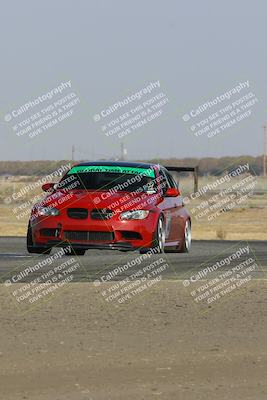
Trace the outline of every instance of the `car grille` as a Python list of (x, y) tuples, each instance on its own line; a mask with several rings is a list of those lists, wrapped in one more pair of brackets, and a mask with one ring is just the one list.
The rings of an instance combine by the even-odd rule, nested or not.
[(90, 213), (91, 219), (96, 220), (106, 220), (110, 219), (113, 215), (113, 214), (112, 210), (104, 208), (105, 209), (92, 209)]
[(114, 234), (113, 232), (101, 231), (64, 231), (64, 235), (66, 239), (72, 240), (91, 241), (110, 241), (114, 240)]
[(67, 210), (67, 214), (70, 218), (77, 219), (84, 219), (88, 218), (88, 210), (84, 208), (68, 208)]

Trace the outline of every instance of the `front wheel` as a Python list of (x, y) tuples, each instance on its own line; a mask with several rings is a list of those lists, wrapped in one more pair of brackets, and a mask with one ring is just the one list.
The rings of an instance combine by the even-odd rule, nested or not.
[(152, 248), (154, 253), (163, 253), (164, 251), (166, 235), (164, 223), (164, 220), (162, 216), (160, 216), (154, 236)]
[(191, 245), (192, 234), (191, 233), (191, 224), (189, 220), (187, 220), (185, 224), (184, 231), (184, 237), (181, 248), (180, 248), (179, 252), (182, 253), (188, 253), (190, 249)]
[(154, 233), (151, 247), (149, 248), (143, 248), (139, 250), (140, 254), (142, 254), (146, 253), (150, 251), (153, 251), (153, 253), (163, 253), (164, 251), (166, 234), (165, 231), (164, 220), (162, 216), (161, 215), (158, 221), (156, 230)]

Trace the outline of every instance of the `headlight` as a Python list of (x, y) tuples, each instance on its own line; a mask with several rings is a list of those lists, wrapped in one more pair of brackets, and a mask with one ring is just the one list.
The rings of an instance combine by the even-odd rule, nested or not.
[(122, 220), (128, 220), (135, 219), (139, 220), (144, 219), (148, 216), (149, 212), (149, 210), (131, 210), (133, 211), (129, 211), (121, 213), (120, 218)]
[(41, 207), (39, 208), (38, 209), (38, 215), (43, 216), (56, 216), (60, 214), (59, 210), (55, 208), (51, 207)]

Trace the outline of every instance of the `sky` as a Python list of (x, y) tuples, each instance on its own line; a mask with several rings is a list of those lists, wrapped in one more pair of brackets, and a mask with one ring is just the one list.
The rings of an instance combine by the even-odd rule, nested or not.
[[(0, 160), (11, 160), (70, 159), (74, 145), (74, 159), (109, 159), (120, 155), (122, 142), (127, 151), (127, 158), (133, 160), (173, 157), (213, 157), (243, 155), (259, 155), (263, 153), (263, 126), (267, 121), (266, 110), (267, 96), (265, 75), (267, 70), (266, 43), (266, 25), (267, 3), (263, 1), (245, 2), (240, 0), (210, 1), (105, 0), (48, 0), (44, 2), (33, 0), (3, 2), (1, 6), (1, 22), (0, 27), (1, 63), (0, 128), (1, 137)], [(244, 108), (239, 111), (239, 116), (251, 110), (237, 122), (236, 117), (230, 117), (236, 122), (224, 127), (210, 138), (198, 128), (201, 120), (204, 127), (217, 119), (216, 114), (223, 118), (229, 113), (222, 110), (244, 96), (248, 96), (241, 101)], [(49, 114), (48, 108), (51, 104), (65, 116), (53, 126), (42, 127), (40, 132), (31, 138), (18, 122), (27, 126)], [(249, 86), (221, 101), (198, 116), (191, 116), (198, 107), (238, 87), (242, 82), (249, 82)], [(17, 115), (22, 106), (59, 87), (64, 82), (71, 82), (71, 87), (36, 105), (26, 112)], [(70, 94), (64, 111), (57, 109), (54, 102)], [(130, 98), (130, 102), (106, 116), (110, 106)], [(153, 117), (137, 118), (139, 105)], [(123, 128), (122, 122), (128, 119), (129, 115), (137, 120)], [(113, 132), (111, 126), (120, 128), (120, 132), (124, 132), (123, 139)], [(156, 82), (160, 84), (148, 93), (142, 92)], [(150, 100), (155, 109), (148, 109), (143, 103)], [(142, 98), (133, 99), (132, 95), (141, 92)], [(146, 120), (141, 127), (135, 126), (139, 120)], [(184, 121), (185, 115), (190, 115), (190, 121)], [(71, 115), (65, 115), (69, 109)]]

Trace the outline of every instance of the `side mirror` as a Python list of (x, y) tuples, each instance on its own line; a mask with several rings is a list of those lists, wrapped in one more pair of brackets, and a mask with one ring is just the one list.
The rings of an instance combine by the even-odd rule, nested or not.
[(180, 191), (178, 189), (174, 188), (168, 188), (165, 193), (164, 196), (165, 197), (176, 197), (180, 195)]
[(42, 190), (46, 192), (52, 192), (52, 191), (54, 187), (55, 183), (46, 183), (42, 185)]

